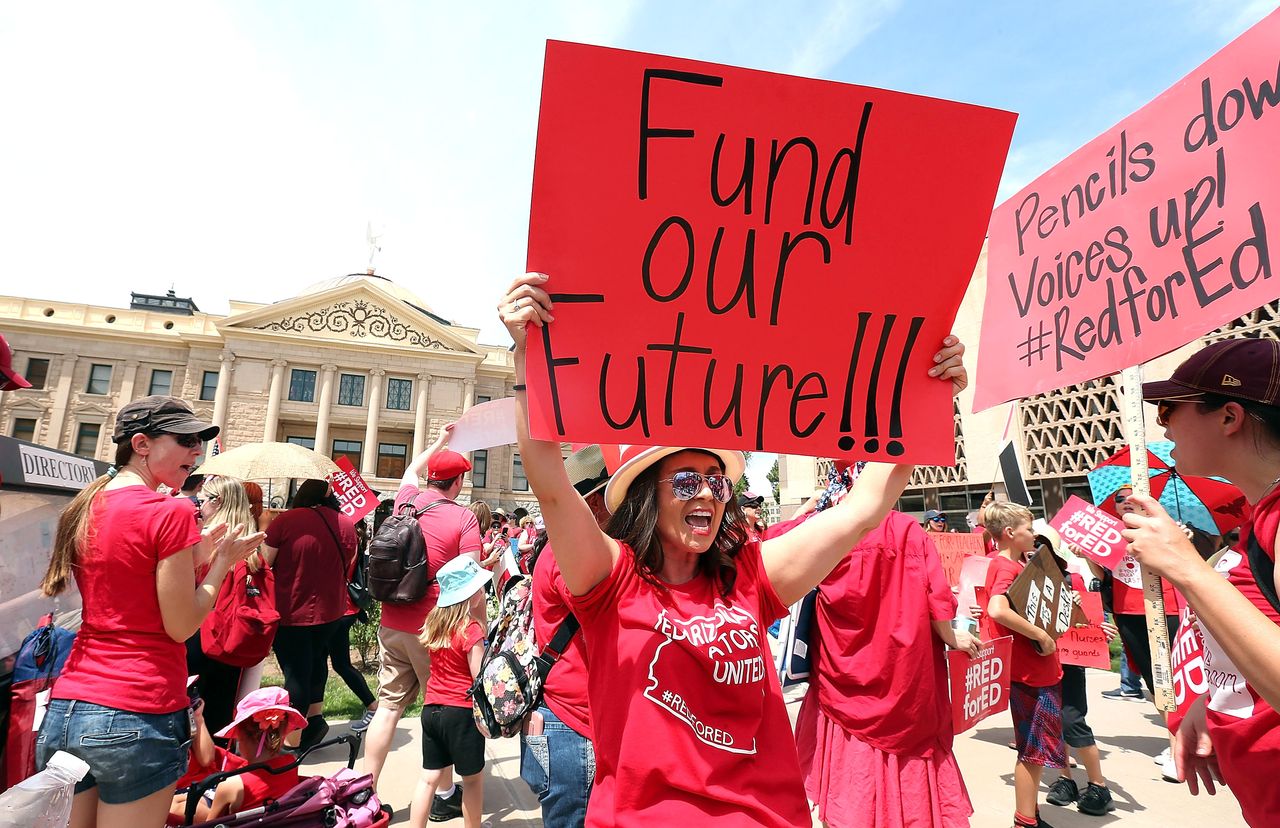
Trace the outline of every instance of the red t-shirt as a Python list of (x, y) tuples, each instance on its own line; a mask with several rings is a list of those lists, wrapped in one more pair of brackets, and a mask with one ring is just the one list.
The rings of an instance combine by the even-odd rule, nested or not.
[(180, 790), (188, 788), (192, 785), (216, 773), (233, 770), (244, 767), (248, 764), (244, 759), (223, 748), (214, 746), (215, 756), (213, 762), (206, 766), (198, 764), (194, 750), (190, 754), (188, 770), (176, 783), (176, 788)]
[[(267, 529), (265, 544), (279, 550), (273, 566), (277, 609), (280, 614), (282, 626), (309, 626), (335, 621), (346, 614), (350, 603), (346, 583), (357, 546), (357, 538), (353, 522), (347, 516), (325, 507), (293, 508), (278, 516)], [(341, 543), (335, 544), (335, 535)]]
[[(544, 704), (554, 712), (559, 719), (580, 735), (590, 740), (592, 735), (588, 697), (586, 655), (583, 632), (579, 630), (572, 636), (565, 650), (552, 668), (544, 685)], [(544, 547), (535, 565), (532, 586), (533, 611), (536, 640), (544, 647), (551, 642), (560, 626), (571, 611), (570, 603), (573, 598), (564, 583), (559, 567), (549, 545)]]
[(82, 625), (61, 674), (53, 688), (52, 698), (78, 700), (138, 713), (167, 714), (187, 708), (185, 643), (174, 641), (164, 630), (156, 583), (158, 562), (198, 543), (201, 537), (192, 503), (186, 499), (157, 494), (141, 484), (101, 492), (92, 505), (93, 533), (74, 570), (83, 605)]
[(395, 500), (395, 508), (398, 512), (402, 504), (412, 501), (416, 510), (434, 501), (445, 501), (420, 516), (419, 521), (427, 547), (429, 573), (432, 579), (423, 598), (411, 604), (382, 604), (381, 625), (389, 629), (416, 634), (420, 633), (427, 615), (435, 606), (440, 590), (434, 576), (441, 566), (461, 554), (475, 553), (478, 561), (481, 541), (477, 519), (470, 510), (447, 499), (439, 489), (430, 487), (420, 490), (417, 486), (408, 485), (400, 487)]
[[(1113, 572), (1113, 612), (1117, 614), (1145, 616), (1146, 612), (1141, 581), (1142, 577), (1141, 568), (1136, 559), (1126, 553), (1120, 560)], [(1174, 596), (1174, 590), (1168, 580), (1162, 581), (1164, 602), (1167, 616), (1176, 616), (1174, 609), (1178, 604)]]
[[(1007, 628), (993, 620), (988, 612), (983, 615), (984, 639), (1013, 636), (1010, 679), (1032, 687), (1044, 687), (1054, 685), (1061, 680), (1062, 672), (1056, 650), (1048, 656), (1041, 656), (1030, 639)], [(990, 598), (1004, 594), (1025, 567), (1025, 562), (1013, 562), (1001, 554), (992, 558), (985, 582), (985, 589)]]
[(932, 622), (953, 619), (957, 607), (934, 544), (913, 517), (894, 511), (844, 558), (820, 585), (816, 609), (818, 640), (814, 684), (822, 711), (861, 741), (887, 753), (926, 757), (950, 751), (953, 737), (952, 712), (949, 700), (945, 646), (932, 631)]
[[(262, 768), (240, 775), (244, 789), (244, 801), (240, 807), (242, 811), (256, 807), (270, 800), (277, 800), (299, 783), (299, 772), (296, 766), (275, 775)], [(285, 754), (270, 759), (265, 762), (272, 768), (279, 768), (294, 761), (295, 757)]]
[[(1280, 813), (1280, 786), (1272, 782), (1280, 772), (1280, 715), (1250, 686), (1207, 628), (1201, 625), (1203, 635), (1205, 676), (1209, 683), (1207, 720), (1214, 749), (1224, 776), (1240, 805), (1246, 821), (1255, 826), (1273, 824)], [(1280, 617), (1258, 588), (1247, 557), (1249, 538), (1255, 532), (1263, 552), (1274, 561), (1276, 556), (1275, 540), (1280, 526), (1280, 489), (1264, 497), (1254, 508), (1251, 523), (1242, 528), (1240, 544), (1219, 558), (1217, 569), (1274, 623), (1280, 624)]]
[(462, 632), (454, 634), (451, 647), (431, 650), (431, 668), (424, 692), (424, 704), (435, 704), (468, 708), (472, 708), (472, 699), (467, 695), (474, 681), (470, 668), (469, 657), (472, 648), (485, 638), (484, 629), (479, 622), (472, 620)]
[(573, 598), (573, 610), (582, 623), (589, 665), (588, 684), (598, 772), (586, 815), (588, 826), (680, 825), (779, 826), (811, 824), (791, 728), (766, 640), (768, 624), (787, 613), (764, 574), (759, 544), (745, 544), (736, 555), (737, 576), (729, 596), (722, 597), (718, 582), (700, 576), (685, 584), (658, 586), (640, 577), (632, 550), (623, 543), (617, 563), (608, 576), (585, 595)]

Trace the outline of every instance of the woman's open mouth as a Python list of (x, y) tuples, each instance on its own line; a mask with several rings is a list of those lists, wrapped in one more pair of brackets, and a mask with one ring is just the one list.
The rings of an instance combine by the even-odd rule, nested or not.
[(712, 519), (712, 513), (708, 510), (699, 509), (689, 513), (685, 517), (686, 524), (692, 529), (695, 534), (699, 534), (706, 535), (710, 534)]

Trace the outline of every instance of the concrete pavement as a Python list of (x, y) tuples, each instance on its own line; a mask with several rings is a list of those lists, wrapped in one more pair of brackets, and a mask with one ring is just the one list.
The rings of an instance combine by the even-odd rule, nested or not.
[[(1168, 744), (1152, 704), (1104, 699), (1099, 694), (1117, 685), (1117, 675), (1089, 670), (1089, 721), (1099, 742), (1103, 766), (1117, 809), (1101, 819), (1081, 814), (1073, 807), (1064, 808), (1043, 804), (1043, 797), (1057, 772), (1048, 770), (1042, 789), (1042, 817), (1057, 828), (1115, 825), (1136, 828), (1232, 828), (1245, 825), (1230, 790), (1220, 789), (1218, 795), (1192, 797), (1185, 786), (1165, 782), (1151, 758)], [(1014, 752), (1007, 746), (1013, 737), (1011, 717), (1007, 711), (985, 721), (956, 739), (955, 751), (975, 809), (973, 828), (1003, 828), (1012, 824)], [(519, 777), (519, 744), (517, 738), (488, 741), (485, 777), (485, 821), (492, 825), (521, 827), (541, 825), (537, 800)], [(392, 825), (407, 825), (409, 802), (421, 768), (420, 728), (417, 718), (402, 720), (380, 784), (380, 796), (397, 811)], [(329, 773), (346, 761), (340, 748), (318, 753), (303, 773)], [(789, 710), (794, 720), (804, 688), (794, 688), (787, 693)], [(461, 819), (437, 824), (445, 828), (462, 828)], [(1075, 769), (1074, 777), (1083, 788), (1083, 769)], [(334, 724), (331, 734), (342, 732), (346, 725)]]

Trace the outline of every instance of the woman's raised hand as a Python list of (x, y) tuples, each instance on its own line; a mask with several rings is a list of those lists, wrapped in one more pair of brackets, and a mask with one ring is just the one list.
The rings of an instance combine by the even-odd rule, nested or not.
[(228, 567), (246, 559), (260, 546), (265, 537), (265, 533), (257, 532), (250, 535), (242, 535), (243, 527), (237, 527), (223, 535), (216, 548), (215, 555), (227, 562)]
[(552, 313), (553, 307), (550, 297), (544, 288), (549, 278), (546, 274), (536, 273), (527, 273), (514, 280), (497, 306), (499, 317), (510, 333), (518, 349), (524, 347), (526, 326), (531, 322), (539, 327), (554, 320)]
[(1206, 566), (1183, 530), (1168, 514), (1159, 502), (1148, 495), (1135, 493), (1130, 496), (1130, 501), (1139, 507), (1139, 511), (1123, 515), (1126, 527), (1122, 533), (1128, 544), (1128, 552), (1143, 566), (1177, 584), (1181, 583), (1189, 571)]
[(955, 335), (949, 335), (943, 339), (943, 348), (934, 355), (935, 364), (928, 372), (930, 376), (938, 378), (951, 380), (953, 387), (953, 397), (958, 395), (968, 386), (968, 374), (962, 360), (965, 351), (965, 347)]

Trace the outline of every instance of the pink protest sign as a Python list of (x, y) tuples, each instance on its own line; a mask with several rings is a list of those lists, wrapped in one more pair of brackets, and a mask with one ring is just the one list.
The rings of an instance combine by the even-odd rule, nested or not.
[(959, 587), (963, 561), (970, 555), (984, 555), (983, 535), (968, 533), (928, 533), (928, 537), (934, 544), (938, 552), (949, 586)]
[(950, 690), (952, 704), (954, 731), (958, 734), (972, 727), (983, 719), (1007, 709), (1009, 702), (1012, 637), (1006, 636), (985, 643), (976, 658), (970, 658), (965, 652), (952, 650), (947, 653)]
[(958, 612), (966, 616), (970, 607), (976, 605), (980, 605), (983, 612), (986, 612), (986, 599), (979, 601), (976, 591), (983, 587), (991, 561), (988, 557), (980, 556), (965, 557), (961, 564), (958, 601)]
[(1050, 521), (1050, 525), (1057, 529), (1064, 542), (1074, 545), (1088, 558), (1113, 571), (1126, 553), (1127, 546), (1122, 536), (1123, 524), (1113, 516), (1073, 494), (1066, 502), (1063, 507)]
[(378, 502), (376, 494), (367, 484), (344, 454), (335, 461), (341, 471), (332, 474), (329, 478), (343, 513), (354, 521), (358, 521), (377, 508)]
[(988, 278), (976, 380), (975, 410), (1113, 373), (1168, 352), (1229, 321), (1280, 296), (1280, 279), (1274, 279), (1270, 250), (1280, 246), (1280, 169), (1275, 162), (1275, 148), (1280, 145), (1280, 80), (1277, 76), (1276, 45), (1280, 40), (1280, 13), (1275, 11), (1165, 92), (1061, 162), (994, 210), (989, 230)]
[(719, 447), (921, 463), (954, 463), (951, 388), (926, 374), (950, 327), (977, 262), (1016, 116), (1010, 113), (916, 95), (553, 40), (547, 44), (532, 192), (527, 269), (546, 273), (556, 321), (530, 330), (527, 379), (532, 436), (558, 441)]
[(1102, 629), (1103, 609), (1099, 593), (1085, 591), (1081, 575), (1072, 573), (1071, 577), (1073, 589), (1080, 598), (1081, 607), (1089, 623), (1083, 627), (1072, 627), (1057, 640), (1057, 648), (1061, 663), (1107, 670), (1111, 667), (1110, 652), (1105, 633)]

